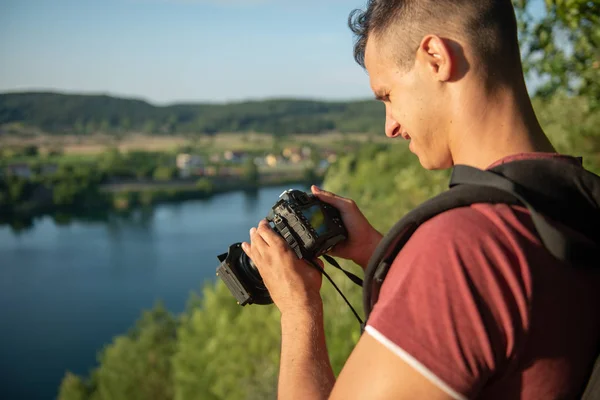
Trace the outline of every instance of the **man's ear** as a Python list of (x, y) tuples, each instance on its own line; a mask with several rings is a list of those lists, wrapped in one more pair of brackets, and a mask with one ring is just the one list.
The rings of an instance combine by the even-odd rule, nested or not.
[(453, 64), (454, 62), (451, 51), (449, 46), (443, 39), (436, 35), (427, 35), (422, 40), (419, 46), (418, 52), (418, 56), (424, 64), (429, 72), (431, 72), (438, 81), (443, 82), (448, 82), (452, 78)]

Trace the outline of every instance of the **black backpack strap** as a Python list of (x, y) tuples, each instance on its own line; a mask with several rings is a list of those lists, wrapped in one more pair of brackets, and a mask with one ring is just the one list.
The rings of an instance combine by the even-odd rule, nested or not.
[[(478, 203), (517, 205), (525, 206), (529, 211), (536, 230), (544, 246), (557, 258), (577, 267), (586, 266), (600, 269), (600, 177), (584, 169), (579, 165), (569, 163), (562, 160), (541, 159), (510, 162), (485, 171), (465, 166), (455, 166), (450, 184), (451, 189), (427, 201), (404, 216), (379, 243), (366, 268), (363, 289), (363, 301), (366, 323), (379, 294), (380, 287), (397, 255), (418, 227), (426, 221), (445, 211)], [(600, 359), (599, 355), (582, 398), (584, 400), (600, 400)], [(546, 216), (553, 221), (561, 224), (581, 234), (578, 238), (567, 236), (547, 220)]]
[(460, 185), (425, 202), (415, 209), (408, 213), (397, 223), (391, 229), (379, 243), (370, 260), (365, 271), (363, 287), (363, 304), (365, 312), (365, 321), (369, 317), (372, 307), (379, 295), (379, 289), (397, 255), (417, 228), (426, 221), (443, 212), (456, 208), (468, 206), (475, 203), (507, 204), (520, 205), (519, 200), (509, 193), (499, 189), (480, 186)]
[[(546, 249), (558, 259), (573, 265), (591, 267), (593, 263), (598, 264), (597, 258), (600, 253), (599, 245), (584, 237), (576, 237), (567, 235), (547, 221), (545, 217), (537, 211), (527, 199), (527, 189), (515, 182), (510, 180), (499, 174), (491, 171), (485, 171), (463, 165), (459, 165), (454, 168), (450, 184), (451, 188), (457, 185), (475, 185), (499, 189), (512, 195), (528, 209), (538, 234)], [(537, 178), (544, 179), (544, 175)]]
[[(395, 225), (381, 241), (374, 252), (365, 271), (363, 301), (366, 320), (379, 295), (379, 289), (396, 256), (417, 228), (426, 221), (445, 211), (478, 203), (520, 205), (528, 208), (543, 243), (557, 258), (579, 266), (600, 267), (600, 177), (584, 169), (579, 165), (552, 159), (537, 159), (511, 162), (485, 171), (466, 166), (455, 166), (450, 184), (451, 189), (425, 202), (407, 214)], [(575, 239), (564, 235), (545, 219), (544, 215), (580, 233), (583, 237)]]

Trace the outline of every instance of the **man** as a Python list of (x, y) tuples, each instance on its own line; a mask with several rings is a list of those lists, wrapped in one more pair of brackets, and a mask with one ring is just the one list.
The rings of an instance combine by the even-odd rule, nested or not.
[[(255, 263), (281, 315), (282, 341), (279, 393), (281, 399), (405, 399), (523, 398), (530, 399), (572, 398), (581, 393), (595, 357), (600, 333), (599, 275), (566, 267), (548, 253), (537, 236), (526, 208), (503, 205), (477, 204), (444, 212), (420, 226), (394, 261), (363, 334), (336, 381), (333, 374), (326, 349), (320, 293), (321, 274), (296, 257), (264, 221), (250, 231), (251, 243), (243, 243), (243, 249)], [(514, 11), (510, 0), (369, 0), (366, 11), (351, 15), (351, 27), (358, 37), (354, 56), (368, 71), (373, 92), (386, 106), (386, 136), (410, 140), (410, 148), (425, 169), (441, 169), (463, 164), (483, 169), (517, 159), (555, 157), (566, 163), (580, 163), (574, 158), (558, 155), (540, 127), (527, 94), (520, 60)], [(351, 237), (331, 254), (351, 260), (364, 267), (382, 236), (372, 227), (352, 201), (312, 187), (314, 195), (340, 209)]]

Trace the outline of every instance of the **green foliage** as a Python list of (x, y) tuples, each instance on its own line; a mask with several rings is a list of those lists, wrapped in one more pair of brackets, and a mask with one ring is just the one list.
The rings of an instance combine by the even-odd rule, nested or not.
[(23, 148), (23, 154), (26, 156), (37, 156), (38, 154), (38, 149), (36, 146), (30, 145), (28, 145)]
[(600, 109), (593, 108), (585, 97), (573, 97), (562, 94), (558, 94), (549, 99), (534, 99), (533, 103), (538, 117), (545, 132), (559, 152), (576, 156), (582, 156), (586, 168), (600, 175), (600, 128)]
[(104, 176), (90, 167), (83, 164), (77, 164), (75, 165), (61, 165), (56, 174), (48, 178), (47, 184), (52, 187), (53, 203), (59, 207), (69, 207), (92, 208), (100, 204), (103, 200), (98, 191), (98, 186)]
[(94, 373), (95, 386), (94, 399), (101, 400), (148, 400), (152, 399), (161, 400), (168, 400), (174, 397), (172, 378), (171, 358), (175, 351), (177, 321), (159, 303), (153, 310), (144, 312), (134, 329), (127, 335), (118, 337), (110, 345), (105, 348), (100, 356), (100, 367)]
[(167, 181), (173, 179), (177, 176), (177, 170), (175, 167), (165, 166), (160, 166), (155, 169), (153, 174), (153, 178), (154, 180), (163, 181)]
[(33, 186), (28, 179), (16, 176), (7, 176), (3, 181), (2, 188), (7, 191), (3, 197), (6, 203), (5, 205), (13, 204), (17, 204), (27, 200), (30, 196), (33, 190)]
[(258, 168), (253, 159), (250, 157), (245, 160), (242, 171), (242, 177), (250, 186), (257, 187), (259, 183), (259, 179), (260, 177)]
[(559, 91), (585, 96), (594, 108), (600, 107), (600, 3), (596, 0), (544, 0), (546, 12), (542, 18), (534, 18), (530, 12), (531, 0), (513, 0), (519, 17), (521, 39), (526, 70), (548, 79), (547, 83), (539, 89), (538, 93), (546, 98)]
[(275, 392), (280, 341), (279, 322), (279, 311), (273, 306), (254, 306), (242, 308), (237, 304), (224, 284), (219, 282), (215, 285), (211, 284), (204, 287), (200, 307), (193, 308), (183, 316), (178, 332), (178, 348), (173, 360), (176, 399), (191, 399), (199, 396), (205, 399), (264, 399), (275, 398)]
[(200, 178), (196, 183), (196, 188), (201, 191), (207, 194), (212, 194), (214, 191), (214, 185), (211, 179), (207, 178)]
[(405, 143), (401, 142), (393, 145), (384, 146), (371, 144), (363, 147), (357, 154), (344, 157), (330, 167), (325, 183), (329, 189), (343, 196), (353, 198), (376, 228), (385, 231), (408, 211), (425, 200), (440, 192), (447, 186), (448, 172), (434, 172), (424, 170), (420, 165), (415, 155), (411, 153)]
[(142, 101), (101, 96), (30, 92), (0, 94), (0, 125), (21, 123), (25, 127), (34, 127), (49, 133), (72, 133), (84, 135), (99, 133), (118, 135), (131, 130), (161, 134), (186, 133), (202, 133), (210, 135), (219, 132), (256, 132), (269, 133), (279, 136), (307, 133), (318, 133), (336, 130), (342, 132), (379, 132), (382, 128), (383, 107), (374, 101), (346, 102), (330, 102), (283, 99), (222, 104), (179, 104), (162, 107), (157, 107)]
[(89, 389), (86, 385), (81, 378), (69, 372), (67, 372), (60, 386), (58, 398), (62, 400), (84, 400), (88, 398), (89, 394)]

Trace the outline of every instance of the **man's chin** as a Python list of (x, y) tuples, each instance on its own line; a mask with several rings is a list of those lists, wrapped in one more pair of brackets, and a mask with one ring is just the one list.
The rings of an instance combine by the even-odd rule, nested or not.
[(451, 162), (444, 162), (440, 160), (432, 160), (428, 158), (419, 155), (419, 154), (415, 153), (417, 156), (422, 167), (427, 170), (443, 170), (451, 168), (453, 166)]

